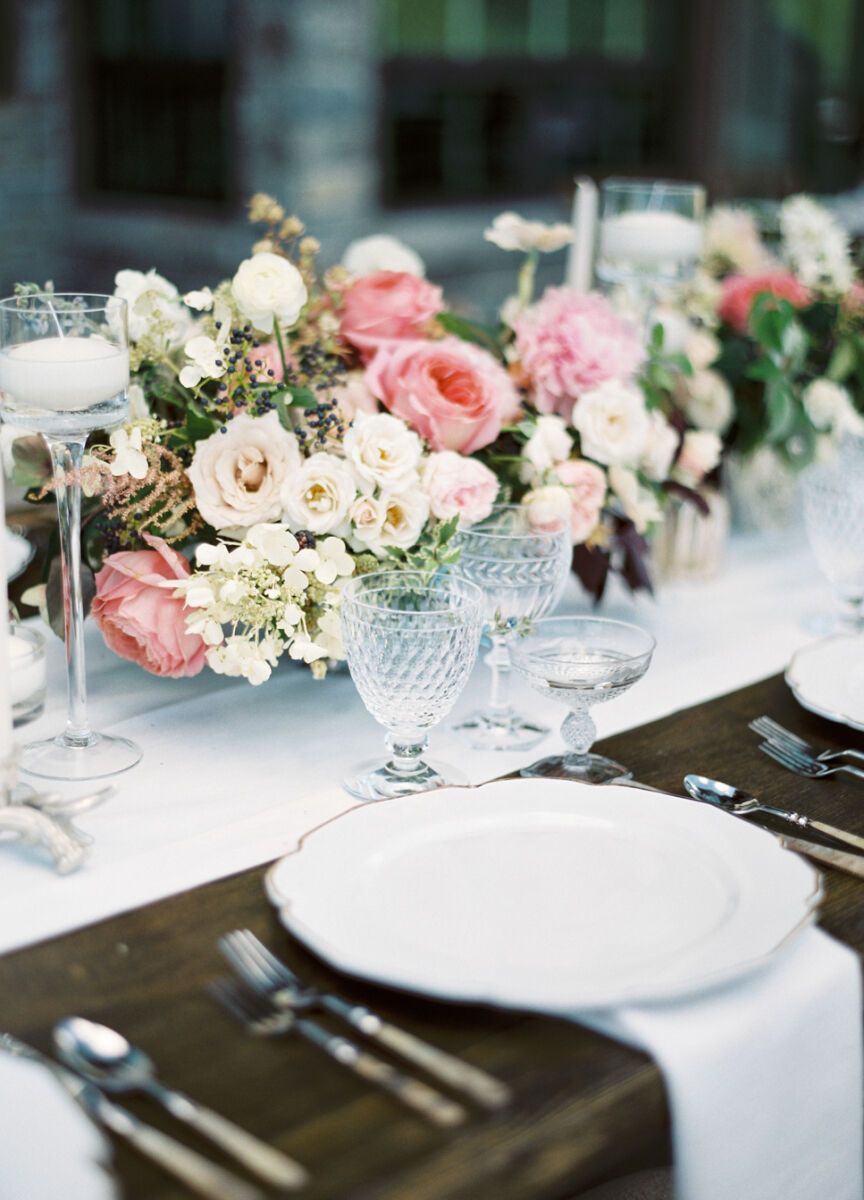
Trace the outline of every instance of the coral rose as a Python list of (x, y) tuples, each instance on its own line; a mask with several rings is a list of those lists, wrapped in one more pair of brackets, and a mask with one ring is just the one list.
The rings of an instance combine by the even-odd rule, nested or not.
[(733, 275), (724, 280), (718, 310), (719, 316), (740, 333), (747, 333), (752, 306), (760, 295), (769, 294), (788, 301), (796, 308), (804, 307), (811, 299), (810, 291), (791, 274), (785, 271), (779, 270), (756, 275)]
[(187, 579), (191, 569), (184, 558), (160, 538), (145, 534), (144, 538), (153, 549), (117, 552), (109, 556), (96, 576), (96, 593), (91, 612), (109, 648), (120, 657), (131, 661), (157, 676), (174, 678), (197, 675), (205, 664), (207, 647), (200, 636), (189, 632), (186, 627), (184, 600), (165, 587), (166, 581)]
[(436, 342), (410, 341), (379, 351), (367, 368), (365, 378), (370, 391), (393, 413), (400, 417), (425, 438), (434, 451), (455, 450), (468, 455), (497, 439), (503, 423), (515, 417), (519, 408), (519, 398), (508, 372), (486, 351), (453, 337)]
[(377, 271), (356, 280), (345, 292), (340, 330), (342, 335), (368, 359), (381, 346), (394, 341), (417, 338), (423, 334), (424, 328), (443, 308), (442, 289), (409, 272)]
[(637, 328), (619, 315), (605, 297), (597, 293), (582, 293), (562, 287), (548, 288), (541, 299), (515, 321), (516, 347), (523, 370), (531, 380), (536, 408), (543, 413), (557, 413), (568, 420), (574, 403), (583, 392), (589, 391), (612, 379), (625, 379), (632, 375), (644, 360), (644, 350)]

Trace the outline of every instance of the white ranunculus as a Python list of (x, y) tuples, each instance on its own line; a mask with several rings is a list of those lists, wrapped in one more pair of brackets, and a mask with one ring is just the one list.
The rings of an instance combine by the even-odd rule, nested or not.
[(823, 377), (812, 380), (802, 392), (802, 401), (806, 412), (815, 428), (821, 432), (829, 432), (837, 436), (849, 433), (860, 435), (864, 430), (864, 420), (854, 407), (848, 389), (827, 378)]
[(694, 486), (701, 482), (704, 477), (718, 465), (722, 451), (722, 441), (715, 432), (704, 430), (692, 430), (685, 433), (675, 472), (685, 484)]
[(571, 518), (572, 501), (568, 488), (558, 485), (548, 485), (530, 491), (523, 496), (522, 503), (527, 512), (528, 521), (532, 528), (542, 530), (556, 530), (563, 524), (569, 525)]
[[(130, 342), (136, 344), (149, 336), (169, 350), (181, 344), (191, 328), (191, 318), (181, 302), (177, 288), (153, 269), (145, 273), (125, 268), (115, 275), (115, 298), (126, 301), (128, 308), (128, 333)], [(108, 309), (109, 324), (116, 324), (116, 307), (109, 300)]]
[(484, 238), (504, 250), (527, 252), (531, 251), (550, 252), (557, 250), (570, 243), (573, 238), (573, 232), (570, 226), (564, 223), (548, 224), (537, 221), (530, 221), (513, 212), (508, 211), (498, 215), (484, 232)]
[(635, 472), (629, 468), (619, 465), (613, 465), (609, 471), (609, 482), (613, 491), (617, 496), (625, 513), (633, 522), (637, 532), (644, 533), (650, 524), (661, 519), (662, 513), (656, 496), (651, 490), (641, 485)]
[(379, 498), (380, 523), (375, 527), (363, 528), (355, 524), (354, 531), (355, 539), (379, 557), (384, 558), (388, 547), (410, 549), (416, 544), (429, 517), (429, 498), (420, 488), (414, 488), (398, 493), (386, 493)]
[(343, 253), (342, 264), (352, 275), (360, 277), (384, 270), (411, 274), (423, 278), (425, 274), (425, 266), (422, 259), (412, 248), (396, 238), (385, 234), (379, 234), (353, 240)]
[(640, 466), (645, 475), (654, 482), (661, 482), (667, 478), (679, 444), (679, 435), (661, 412), (654, 410), (649, 415), (649, 427), (640, 462)]
[(282, 509), (282, 491), (299, 470), (301, 457), (295, 436), (283, 429), (275, 411), (259, 417), (242, 414), (234, 417), (225, 427), (225, 432), (217, 432), (196, 445), (192, 462), (187, 472), (193, 487), (197, 506), (203, 518), (216, 529), (245, 529), (253, 525), (278, 519)]
[(582, 455), (604, 464), (635, 465), (643, 452), (647, 438), (650, 424), (642, 392), (636, 385), (611, 379), (590, 392), (585, 392), (574, 405), (572, 423), (580, 435)]
[(296, 322), (307, 300), (307, 291), (302, 276), (295, 266), (285, 258), (271, 252), (265, 251), (254, 255), (241, 263), (232, 281), (232, 293), (242, 315), (251, 322), (255, 329), (268, 334), (273, 333), (274, 318), (286, 327)]
[(388, 413), (368, 414), (358, 412), (343, 440), (344, 456), (353, 467), (363, 485), (379, 486), (394, 491), (404, 490), (410, 482), (415, 481), (423, 447), (420, 438), (401, 420)]
[(695, 371), (706, 369), (717, 360), (721, 351), (721, 345), (716, 336), (708, 330), (700, 327), (691, 327), (686, 340), (684, 351)]
[(734, 401), (731, 388), (726, 379), (718, 372), (709, 368), (694, 371), (692, 377), (684, 380), (686, 412), (692, 423), (698, 428), (722, 435), (729, 426), (734, 416)]
[(534, 472), (541, 474), (569, 457), (573, 444), (573, 439), (567, 430), (566, 422), (558, 415), (543, 415), (538, 417), (535, 430), (523, 448), (522, 455)]
[(458, 516), (461, 525), (470, 525), (489, 516), (499, 490), (499, 481), (494, 472), (477, 460), (449, 450), (429, 454), (423, 467), (421, 476), (423, 488), (429, 498), (431, 515), (442, 521)]
[(286, 479), (281, 496), (286, 520), (295, 530), (308, 530), (316, 534), (339, 533), (347, 529), (348, 514), (357, 493), (356, 481), (351, 467), (343, 460), (326, 452), (318, 452), (307, 458), (300, 468)]

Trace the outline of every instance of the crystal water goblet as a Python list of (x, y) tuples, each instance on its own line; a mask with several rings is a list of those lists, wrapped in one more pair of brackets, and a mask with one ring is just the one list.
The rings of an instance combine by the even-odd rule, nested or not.
[(539, 529), (531, 525), (526, 508), (520, 505), (497, 505), (488, 517), (457, 534), (460, 556), (454, 570), (481, 588), (484, 598), (485, 630), (492, 647), (485, 660), (492, 674), (488, 706), (456, 726), (468, 735), (473, 749), (523, 750), (537, 744), (549, 731), (547, 727), (515, 711), (509, 700), (511, 662), (510, 649), (523, 627), (551, 610), (560, 598), (569, 574), (572, 558), (572, 546), (569, 526), (565, 520), (553, 528)]
[(50, 451), (59, 520), (67, 666), (68, 709), (65, 730), (59, 735), (24, 746), (19, 767), (35, 776), (67, 780), (96, 778), (117, 774), (137, 764), (142, 751), (128, 739), (93, 732), (88, 721), (84, 643), (84, 620), (81, 575), (81, 468), (87, 436), (98, 430), (107, 430), (125, 421), (128, 411), (129, 357), (126, 302), (107, 295), (35, 293), (0, 300), (0, 419), (10, 426), (41, 433)]
[(691, 277), (701, 253), (703, 233), (702, 224), (705, 208), (705, 188), (695, 183), (610, 179), (601, 183), (598, 258), (596, 268), (598, 278), (607, 286), (621, 288), (634, 317), (641, 324), (647, 341), (654, 309), (661, 289), (679, 285)]
[(476, 659), (482, 623), (482, 593), (473, 583), (450, 574), (391, 570), (368, 574), (349, 580), (342, 592), (341, 620), (345, 652), (352, 678), (368, 711), (387, 731), (388, 761), (365, 764), (343, 784), (349, 793), (363, 800), (379, 800), (469, 781), (459, 771), (423, 757), (428, 745), (428, 732), (450, 711), (464, 687)]
[(540, 693), (565, 703), (571, 710), (561, 726), (561, 733), (569, 749), (566, 753), (542, 759), (521, 770), (520, 775), (531, 777), (561, 776), (591, 783), (602, 783), (627, 775), (627, 768), (606, 757), (590, 752), (597, 734), (589, 710), (593, 705), (615, 699), (643, 677), (649, 666), (655, 646), (655, 639), (641, 628), (621, 621), (587, 616), (548, 617), (537, 621), (532, 631), (512, 647), (514, 668)]
[(847, 436), (832, 460), (809, 468), (802, 476), (803, 507), (808, 538), (819, 568), (834, 588), (840, 604), (836, 627), (840, 632), (864, 632), (864, 438)]

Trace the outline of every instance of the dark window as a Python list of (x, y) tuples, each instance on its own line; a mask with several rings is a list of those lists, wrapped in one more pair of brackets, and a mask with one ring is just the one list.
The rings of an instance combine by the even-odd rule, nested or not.
[(86, 195), (145, 197), (225, 202), (230, 194), (228, 36), (229, 0), (77, 0), (81, 97), (79, 116), (80, 190)]

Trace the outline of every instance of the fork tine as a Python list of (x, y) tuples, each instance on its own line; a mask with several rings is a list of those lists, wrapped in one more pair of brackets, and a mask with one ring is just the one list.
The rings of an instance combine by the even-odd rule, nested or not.
[(239, 930), (220, 937), (218, 946), (231, 967), (249, 987), (258, 992), (269, 993), (273, 988), (273, 982), (269, 974), (259, 963), (254, 955), (249, 950), (239, 935)]
[(750, 722), (749, 728), (770, 740), (779, 741), (796, 747), (809, 754), (815, 754), (812, 746), (801, 738), (791, 732), (768, 716), (763, 715)]
[(236, 932), (237, 939), (242, 941), (245, 947), (268, 972), (273, 980), (275, 986), (285, 985), (292, 986), (300, 985), (299, 977), (268, 948), (252, 931), (245, 929)]
[(823, 764), (812, 755), (804, 752), (797, 747), (768, 739), (765, 744), (771, 747), (778, 755), (782, 755), (800, 766), (819, 770), (823, 770)]
[(827, 768), (820, 766), (812, 761), (794, 757), (786, 752), (785, 748), (764, 741), (759, 747), (761, 751), (784, 767), (797, 774), (808, 777), (817, 778), (827, 773)]
[(207, 985), (207, 989), (211, 996), (231, 1015), (238, 1021), (245, 1026), (249, 1025), (254, 1018), (245, 1005), (238, 990), (230, 980), (224, 979), (219, 979), (211, 982)]

